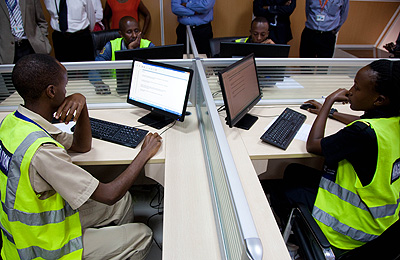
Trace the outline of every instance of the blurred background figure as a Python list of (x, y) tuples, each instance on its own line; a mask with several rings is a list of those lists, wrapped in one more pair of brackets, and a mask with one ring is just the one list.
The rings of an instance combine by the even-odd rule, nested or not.
[(105, 30), (105, 27), (103, 23), (102, 24), (103, 16), (103, 9), (102, 5), (101, 0), (93, 0), (93, 4), (95, 12), (96, 22), (95, 26), (93, 30), (94, 31), (98, 31)]
[(119, 22), (122, 17), (129, 16), (133, 17), (136, 21), (140, 22), (139, 14), (143, 15), (145, 20), (144, 21), (143, 27), (141, 31), (143, 36), (146, 34), (151, 20), (151, 16), (149, 11), (142, 1), (138, 0), (107, 0), (105, 5), (104, 12), (104, 24), (106, 29), (119, 29)]
[(93, 47), (92, 38), (90, 32), (94, 29), (96, 22), (95, 14), (96, 14), (92, 0), (83, 0), (79, 1), (69, 0), (43, 0), (50, 15), (50, 25), (54, 30), (52, 34), (53, 44), (56, 59), (61, 62), (86, 61), (90, 61), (94, 60), (93, 53)]
[(261, 16), (266, 18), (270, 22), (269, 35), (272, 41), (277, 44), (286, 44), (293, 38), (291, 30), (290, 21), (290, 16), (293, 12), (296, 6), (296, 0), (253, 0), (253, 12), (256, 17)]
[(322, 1), (306, 0), (305, 10), (306, 12), (306, 20), (305, 27), (302, 33), (300, 45), (300, 58), (332, 58), (334, 54), (337, 34), (347, 18), (349, 9), (349, 0), (327, 1), (329, 0)]
[(45, 19), (40, 1), (41, 0), (5, 0), (1, 0), (0, 5), (0, 64), (10, 64), (15, 63), (22, 57), (28, 54), (36, 53), (49, 54), (51, 50), (51, 46), (47, 37), (48, 35), (48, 25)]
[(400, 58), (400, 31), (399, 34), (397, 38), (396, 43), (392, 42), (388, 43), (387, 44), (383, 46), (389, 53), (393, 54), (393, 57), (396, 58)]
[(269, 24), (268, 20), (264, 17), (255, 17), (252, 21), (251, 23), (250, 36), (246, 38), (242, 38), (235, 40), (235, 42), (254, 43), (270, 44), (274, 44), (274, 43), (269, 37)]
[(211, 52), (209, 43), (209, 39), (213, 39), (213, 34), (211, 22), (213, 19), (213, 8), (216, 0), (202, 0), (204, 1), (196, 0), (189, 1), (185, 0), (171, 0), (171, 8), (173, 13), (177, 16), (179, 24), (176, 30), (178, 44), (185, 44), (185, 50), (186, 48), (186, 25), (190, 25), (197, 49), (199, 54), (205, 54), (209, 57)]

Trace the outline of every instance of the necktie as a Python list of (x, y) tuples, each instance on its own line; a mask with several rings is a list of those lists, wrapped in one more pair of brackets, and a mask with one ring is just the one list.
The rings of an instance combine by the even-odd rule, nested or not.
[(67, 7), (66, 0), (60, 0), (59, 7), (59, 25), (61, 32), (66, 32), (68, 28), (67, 15)]
[(16, 0), (6, 0), (6, 4), (9, 12), (10, 18), (10, 22), (12, 34), (18, 39), (22, 38), (24, 34), (23, 22), (22, 19), (21, 10), (19, 5)]

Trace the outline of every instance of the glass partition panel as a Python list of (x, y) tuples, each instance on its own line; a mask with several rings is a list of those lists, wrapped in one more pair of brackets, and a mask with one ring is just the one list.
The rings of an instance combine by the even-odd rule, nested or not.
[[(262, 88), (263, 96), (262, 101), (258, 104), (298, 104), (310, 99), (321, 99), (335, 90), (339, 88), (351, 88), (355, 75), (360, 68), (373, 61), (373, 59), (278, 59), (256, 58), (257, 68), (260, 87)], [(238, 60), (238, 58), (233, 59), (210, 59), (204, 60), (204, 64), (209, 85), (212, 93), (217, 104), (223, 104), (222, 96), (217, 73), (222, 69)]]
[[(82, 93), (86, 98), (89, 109), (104, 108), (113, 108), (128, 107), (133, 106), (126, 103), (132, 63), (131, 61), (106, 61), (104, 62), (79, 62), (61, 63), (66, 67), (68, 74), (67, 95), (75, 93)], [(0, 65), (0, 111), (12, 111), (20, 104), (22, 104), (22, 99), (15, 90), (11, 80), (11, 73), (14, 65)], [(154, 61), (190, 68), (194, 65), (191, 59), (178, 59), (176, 60), (156, 60)]]
[[(196, 85), (196, 108), (200, 122), (200, 128), (204, 146), (205, 160), (208, 164), (208, 174), (210, 187), (214, 202), (214, 210), (217, 228), (220, 232), (220, 241), (222, 257), (225, 259), (261, 259), (262, 255), (262, 246), (255, 228), (252, 218), (238, 175), (217, 111), (209, 88), (205, 74), (202, 68), (201, 61), (197, 60), (196, 63), (197, 80)], [(251, 254), (257, 252), (261, 254)]]

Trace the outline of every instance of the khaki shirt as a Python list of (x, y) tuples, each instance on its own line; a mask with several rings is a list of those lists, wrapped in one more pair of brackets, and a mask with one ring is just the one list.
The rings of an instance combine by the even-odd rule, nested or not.
[(39, 115), (31, 111), (20, 105), (18, 111), (38, 124), (46, 130), (57, 141), (63, 145), (65, 150), (53, 144), (44, 144), (37, 150), (32, 159), (29, 169), (30, 182), (34, 191), (39, 194), (41, 199), (48, 198), (57, 192), (68, 202), (73, 209), (77, 209), (89, 199), (99, 184), (99, 181), (86, 171), (73, 163), (71, 158), (66, 151), (71, 147), (73, 139), (73, 135), (63, 132), (55, 126)]

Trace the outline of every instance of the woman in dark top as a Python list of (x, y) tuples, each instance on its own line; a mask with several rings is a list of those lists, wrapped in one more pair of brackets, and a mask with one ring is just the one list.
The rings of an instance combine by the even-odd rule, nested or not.
[[(388, 203), (379, 196), (393, 192), (393, 199), (398, 201), (399, 188), (398, 184), (400, 163), (400, 150), (398, 146), (400, 134), (392, 129), (394, 125), (397, 129), (399, 124), (400, 108), (400, 61), (377, 60), (359, 70), (354, 80), (354, 84), (350, 90), (339, 89), (328, 96), (323, 105), (314, 100), (306, 101), (316, 106), (308, 111), (317, 114), (307, 141), (307, 151), (324, 157), (325, 161), (322, 171), (298, 164), (291, 164), (285, 170), (281, 191), (275, 188), (271, 193), (271, 203), (276, 213), (282, 220), (286, 221), (292, 204), (303, 203), (313, 212), (314, 218), (318, 219), (316, 211), (320, 207), (341, 224), (344, 217), (350, 223), (345, 226), (353, 229), (354, 224), (363, 213), (353, 215), (349, 218), (349, 212), (340, 212), (336, 209), (330, 212), (331, 205), (351, 203), (347, 197), (342, 198), (342, 193), (350, 191), (362, 205), (354, 206), (356, 213), (359, 208), (365, 207), (363, 212), (371, 211), (370, 215), (360, 217), (367, 225), (374, 226), (375, 222), (382, 226), (382, 220), (374, 215), (371, 203), (375, 203), (373, 196), (365, 197), (362, 192), (372, 187), (378, 191), (375, 199), (384, 201), (375, 204), (382, 203), (381, 208), (386, 207)], [(328, 116), (349, 125), (336, 133), (325, 138), (324, 134)], [(340, 113), (331, 108), (335, 102), (349, 103), (352, 110), (365, 112), (361, 117)], [(337, 248), (349, 250), (369, 241), (357, 241), (349, 236), (355, 242), (348, 247), (344, 242), (336, 243)], [(383, 212), (394, 219), (389, 226), (397, 220), (399, 207), (398, 203), (393, 203), (395, 209), (391, 212)], [(384, 124), (392, 127), (384, 129), (380, 119), (388, 119), (392, 124)], [(334, 225), (325, 224), (336, 232), (340, 229)], [(391, 155), (390, 162), (383, 162), (382, 158), (389, 158), (389, 151)], [(376, 183), (378, 179), (382, 179), (387, 176), (384, 182)], [(382, 232), (378, 232), (369, 237), (377, 237)], [(325, 194), (323, 199), (317, 197), (321, 193)], [(266, 191), (270, 185), (263, 183)], [(340, 190), (336, 195), (332, 196), (337, 191), (333, 189)], [(378, 172), (377, 168), (386, 170)], [(327, 230), (322, 229), (325, 235)], [(385, 137), (387, 142), (382, 142)], [(354, 187), (350, 184), (353, 180)], [(330, 242), (335, 245), (335, 240)], [(344, 171), (343, 165), (347, 165)]]

